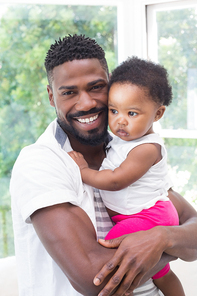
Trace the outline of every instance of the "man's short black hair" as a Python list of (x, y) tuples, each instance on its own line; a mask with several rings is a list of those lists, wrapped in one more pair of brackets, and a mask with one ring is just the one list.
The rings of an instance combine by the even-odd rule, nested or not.
[(172, 89), (169, 83), (168, 78), (168, 74), (165, 68), (162, 66), (153, 62), (137, 58), (138, 57), (131, 57), (118, 66), (112, 73), (109, 84), (109, 89), (114, 83), (125, 84), (131, 84), (136, 85), (142, 88), (144, 88), (147, 93), (152, 99), (154, 101), (159, 104), (167, 106), (171, 103), (172, 99)]
[(69, 61), (95, 58), (99, 60), (102, 67), (108, 73), (108, 68), (107, 63), (105, 57), (105, 53), (103, 49), (98, 44), (95, 40), (84, 36), (86, 35), (78, 35), (71, 35), (65, 36), (62, 40), (61, 38), (49, 47), (50, 48), (47, 53), (45, 60), (45, 66), (49, 83), (51, 84), (53, 77), (53, 69), (57, 66)]

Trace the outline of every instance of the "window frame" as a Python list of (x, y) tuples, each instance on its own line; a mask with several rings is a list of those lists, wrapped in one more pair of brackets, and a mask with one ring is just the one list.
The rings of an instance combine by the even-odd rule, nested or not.
[[(117, 6), (117, 34), (118, 64), (119, 64), (130, 56), (137, 56), (141, 58), (147, 59), (149, 57), (149, 53), (150, 47), (147, 45), (151, 42), (148, 41), (154, 42), (152, 37), (154, 33), (155, 28), (154, 24), (148, 24), (151, 26), (152, 34), (148, 34), (147, 29), (148, 16), (147, 12), (147, 8), (150, 9), (151, 7), (153, 13), (153, 9), (157, 9), (158, 5), (161, 7), (166, 8), (166, 6), (172, 8), (178, 5), (181, 7), (190, 5), (197, 2), (196, 0), (149, 0), (95, 0), (93, 3), (92, 0), (35, 0), (10, 0), (9, 3), (13, 3), (42, 4), (46, 4), (73, 5), (95, 5)], [(171, 138), (197, 138), (197, 134), (196, 130), (178, 130), (162, 129), (160, 132), (162, 137)], [(7, 2), (4, 0), (0, 0), (0, 4)]]
[[(147, 58), (149, 58), (154, 57), (157, 62), (157, 53), (156, 49), (157, 49), (156, 39), (155, 37), (157, 33), (156, 20), (155, 15), (157, 11), (164, 11), (169, 9), (172, 10), (179, 8), (180, 9), (191, 7), (193, 5), (197, 6), (197, 0), (183, 0), (179, 1), (163, 1), (160, 3), (161, 1), (155, 1), (153, 2), (158, 2), (151, 5), (146, 6), (147, 14)], [(161, 129), (160, 131), (160, 135), (165, 138), (180, 138), (185, 139), (183, 138), (192, 139), (197, 139), (197, 131), (196, 129), (192, 130), (186, 129)]]

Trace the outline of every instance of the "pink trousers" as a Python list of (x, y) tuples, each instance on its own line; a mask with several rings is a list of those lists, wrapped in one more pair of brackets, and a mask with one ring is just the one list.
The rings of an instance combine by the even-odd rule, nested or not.
[[(131, 215), (118, 215), (111, 217), (115, 224), (113, 228), (109, 232), (105, 238), (107, 240), (111, 239), (127, 234), (136, 232), (142, 230), (147, 230), (159, 225), (168, 226), (179, 225), (179, 219), (178, 214), (174, 206), (171, 201), (158, 201), (154, 206), (148, 209), (145, 209), (138, 213)], [(157, 279), (164, 276), (168, 272), (170, 268), (169, 263), (159, 272), (153, 276), (153, 279)], [(155, 238), (150, 237), (151, 240)]]

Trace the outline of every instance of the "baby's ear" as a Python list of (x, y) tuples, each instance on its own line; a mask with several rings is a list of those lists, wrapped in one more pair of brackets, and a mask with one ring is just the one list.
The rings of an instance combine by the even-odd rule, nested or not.
[(158, 121), (163, 115), (166, 109), (167, 108), (163, 105), (161, 106), (160, 106), (156, 112), (155, 116), (155, 120), (153, 121)]

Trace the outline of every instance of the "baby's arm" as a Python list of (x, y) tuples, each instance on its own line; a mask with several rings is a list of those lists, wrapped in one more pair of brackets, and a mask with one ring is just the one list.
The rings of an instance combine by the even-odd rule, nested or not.
[(100, 171), (94, 170), (89, 168), (87, 163), (81, 154), (74, 151), (70, 152), (69, 154), (79, 166), (81, 173), (83, 182), (89, 185), (99, 189), (104, 190), (115, 191), (120, 190), (130, 185), (136, 181), (144, 175), (149, 169), (153, 165), (158, 162), (161, 158), (161, 146), (158, 144), (148, 144), (150, 143), (140, 145), (131, 150), (128, 155), (124, 162), (117, 168), (113, 171), (108, 169)]

